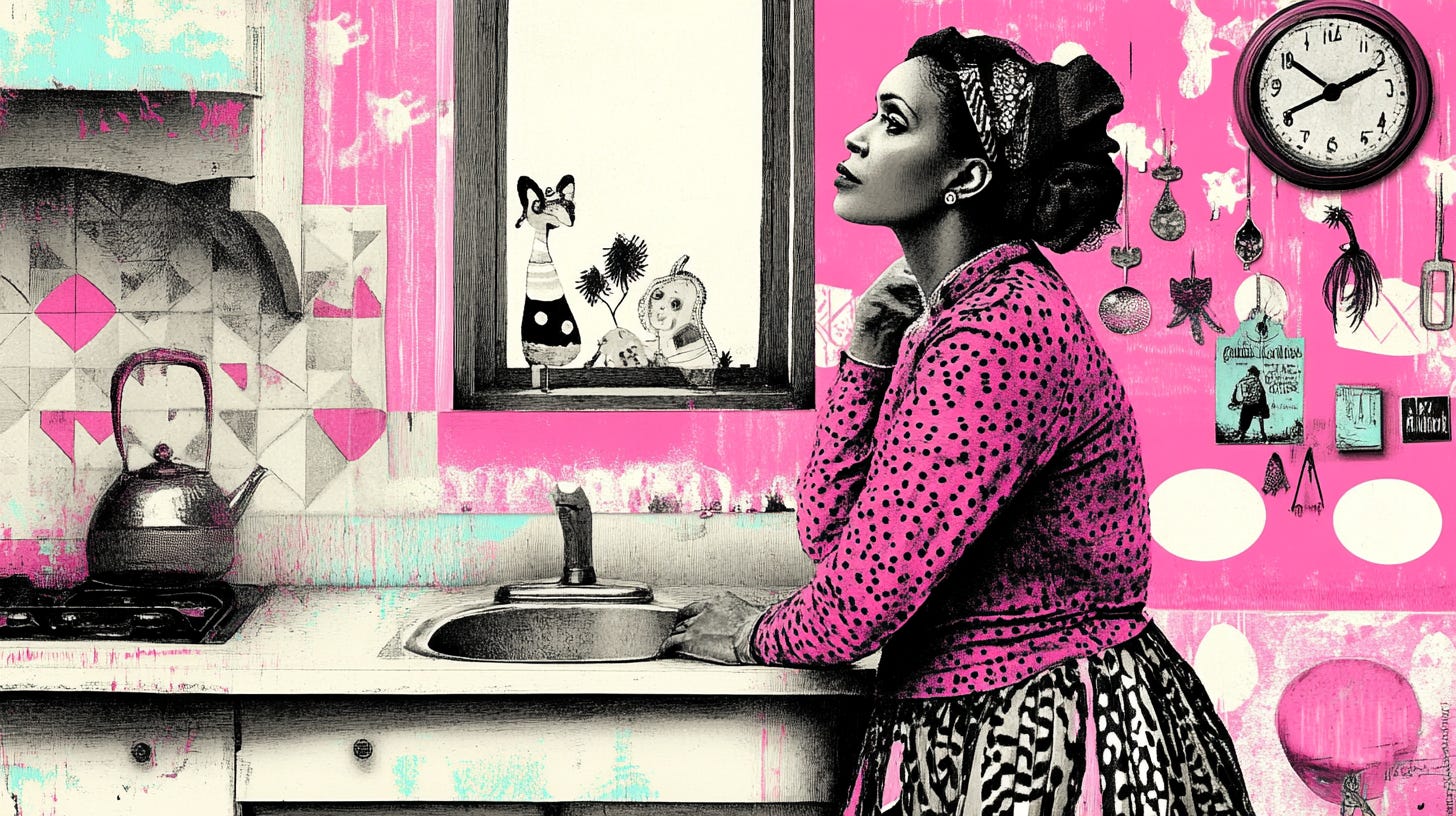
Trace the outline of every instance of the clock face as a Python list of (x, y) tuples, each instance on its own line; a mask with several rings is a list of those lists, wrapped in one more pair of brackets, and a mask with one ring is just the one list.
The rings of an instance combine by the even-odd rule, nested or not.
[(1346, 189), (1366, 184), (1392, 171), (1418, 143), (1431, 113), (1431, 79), (1429, 67), (1414, 37), (1392, 14), (1365, 0), (1305, 0), (1281, 10), (1263, 24), (1248, 43), (1236, 69), (1235, 111), (1249, 146), (1269, 168), (1295, 183), (1318, 189)]
[(1337, 18), (1316, 18), (1296, 24), (1274, 40), (1256, 75), (1259, 116), (1289, 160), (1316, 168), (1348, 170), (1390, 151), (1408, 126), (1412, 115), (1411, 73), (1399, 50), (1382, 33), (1360, 22)]

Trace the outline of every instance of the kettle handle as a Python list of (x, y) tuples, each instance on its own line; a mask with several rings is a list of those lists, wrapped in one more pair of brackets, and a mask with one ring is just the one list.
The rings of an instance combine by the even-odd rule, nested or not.
[(149, 365), (179, 365), (194, 369), (200, 376), (205, 400), (207, 445), (203, 470), (210, 470), (212, 432), (213, 398), (212, 384), (206, 363), (200, 356), (184, 350), (167, 348), (154, 348), (136, 352), (127, 357), (114, 372), (111, 385), (112, 400), (111, 409), (114, 435), (121, 459), (123, 472), (129, 472), (127, 451), (122, 431), (121, 414), (123, 388), (135, 369)]

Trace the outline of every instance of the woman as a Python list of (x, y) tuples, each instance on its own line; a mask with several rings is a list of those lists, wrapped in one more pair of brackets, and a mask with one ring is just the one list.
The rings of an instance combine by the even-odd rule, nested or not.
[(797, 492), (801, 544), (818, 567), (811, 584), (763, 611), (730, 595), (686, 608), (666, 648), (701, 659), (801, 666), (845, 664), (881, 649), (876, 703), (846, 813), (1072, 813), (1252, 814), (1231, 742), (1193, 671), (1145, 615), (1150, 521), (1138, 433), (1123, 386), (1070, 291), (1034, 244), (1059, 252), (1097, 243), (1110, 229), (1121, 186), (1106, 128), (1123, 101), (1112, 77), (1087, 55), (1062, 66), (1036, 63), (1010, 42), (945, 30), (919, 40), (880, 85), (874, 117), (847, 136), (848, 157), (837, 169), (835, 211), (849, 222), (891, 227), (905, 254), (868, 289), (857, 308), (855, 332), (820, 421), (815, 447)]

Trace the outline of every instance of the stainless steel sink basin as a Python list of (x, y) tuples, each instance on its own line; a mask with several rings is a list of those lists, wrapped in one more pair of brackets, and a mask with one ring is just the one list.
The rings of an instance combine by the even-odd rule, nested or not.
[(646, 660), (658, 657), (661, 645), (673, 626), (678, 610), (654, 603), (636, 604), (594, 603), (517, 603), (484, 606), (449, 613), (422, 623), (405, 642), (406, 649), (424, 656), (466, 660), (520, 662), (613, 662)]

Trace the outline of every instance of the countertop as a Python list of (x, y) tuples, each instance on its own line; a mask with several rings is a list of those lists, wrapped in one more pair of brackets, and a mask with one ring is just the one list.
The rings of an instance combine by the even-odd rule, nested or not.
[[(819, 669), (717, 665), (677, 657), (639, 662), (576, 664), (491, 663), (426, 657), (404, 650), (402, 643), (418, 623), (458, 607), (491, 602), (495, 587), (315, 588), (276, 586), (235, 635), (225, 643), (201, 645), (100, 641), (0, 641), (0, 692), (104, 692), (239, 695), (500, 695), (523, 694), (674, 695), (868, 695), (873, 685), (873, 657), (847, 668)], [(658, 603), (677, 606), (717, 593), (721, 588), (662, 587), (656, 590)], [(766, 602), (783, 594), (771, 589), (734, 589), (750, 601)]]

